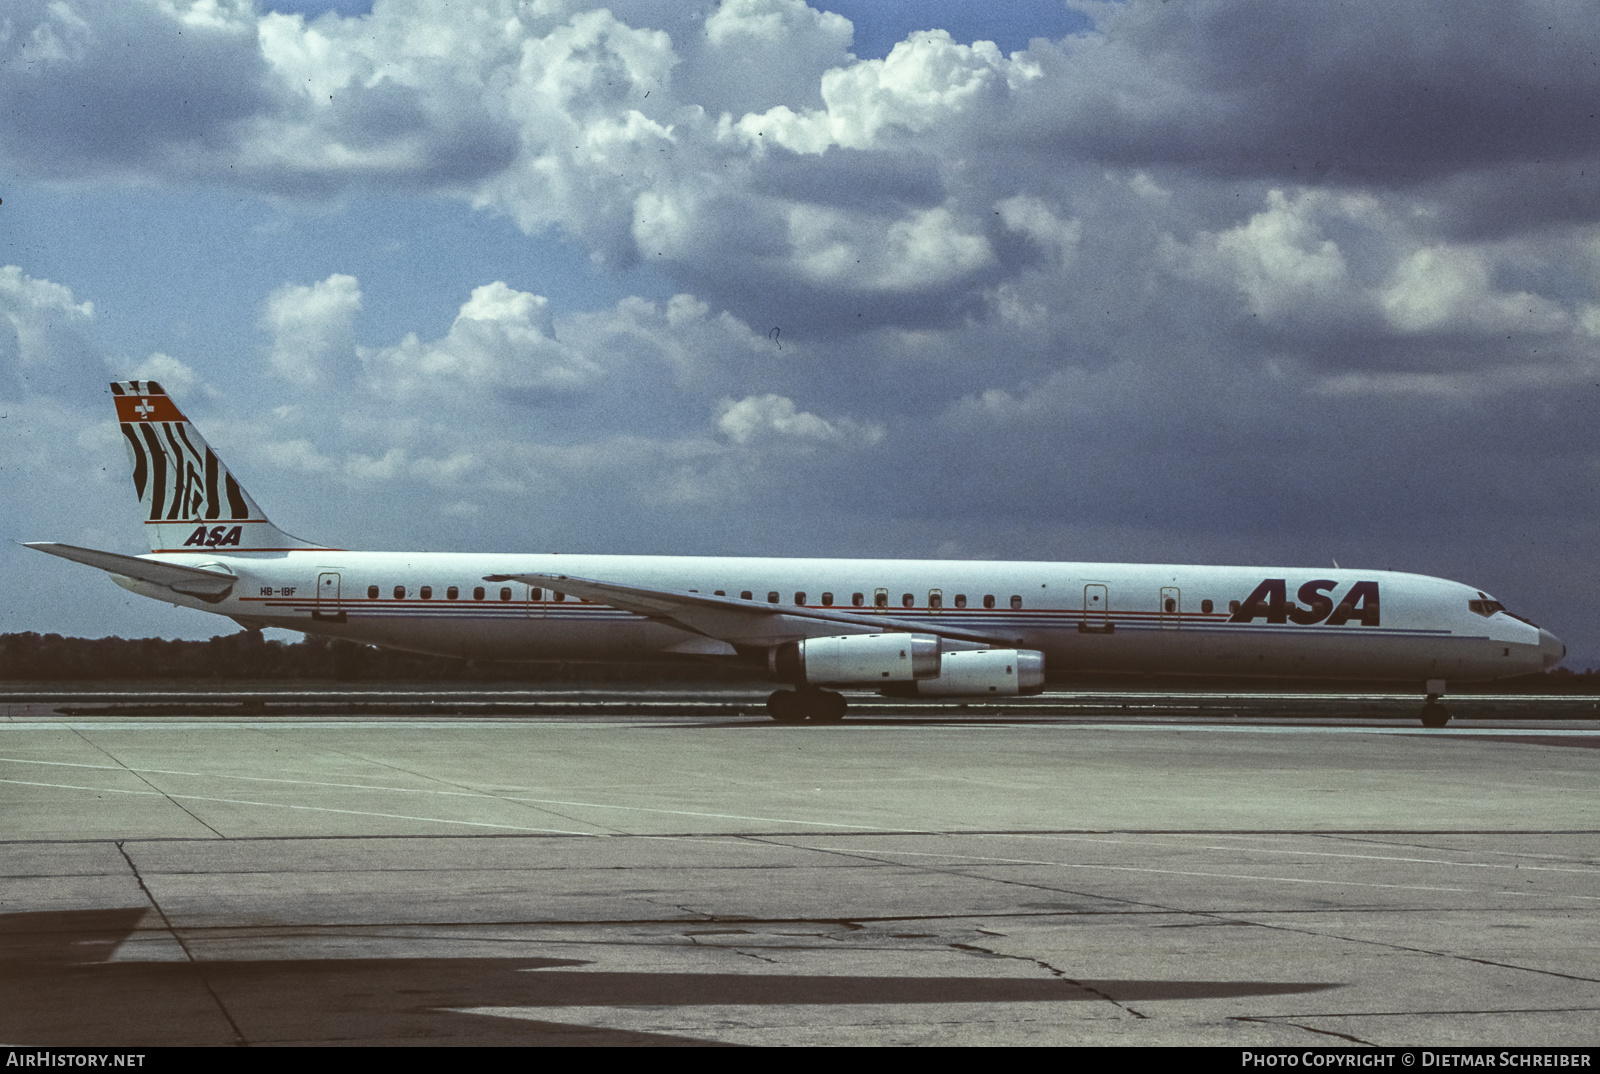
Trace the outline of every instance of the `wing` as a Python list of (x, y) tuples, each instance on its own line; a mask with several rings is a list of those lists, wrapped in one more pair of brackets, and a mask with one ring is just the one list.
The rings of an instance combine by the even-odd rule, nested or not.
[(226, 594), (237, 581), (234, 576), (216, 571), (160, 562), (148, 559), (51, 542), (28, 542), (25, 546), (44, 552), (101, 569), (110, 573), (171, 588), (176, 591), (202, 597), (220, 597)]
[(903, 619), (881, 614), (802, 606), (774, 605), (733, 598), (661, 589), (564, 575), (531, 573), (485, 576), (486, 582), (516, 581), (547, 588), (631, 612), (733, 645), (767, 646), (809, 637), (896, 632), (927, 634), (984, 647), (1017, 645), (1023, 640), (1016, 636), (968, 630), (927, 619)]

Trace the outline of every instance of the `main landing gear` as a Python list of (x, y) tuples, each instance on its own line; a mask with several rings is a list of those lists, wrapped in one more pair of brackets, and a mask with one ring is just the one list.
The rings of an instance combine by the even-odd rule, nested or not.
[(1439, 694), (1429, 693), (1421, 711), (1421, 723), (1428, 728), (1442, 728), (1446, 726), (1450, 718), (1447, 709), (1438, 700)]
[(767, 709), (772, 718), (781, 723), (799, 723), (808, 720), (814, 722), (837, 722), (842, 720), (847, 707), (847, 700), (836, 692), (811, 688), (774, 691), (767, 700)]

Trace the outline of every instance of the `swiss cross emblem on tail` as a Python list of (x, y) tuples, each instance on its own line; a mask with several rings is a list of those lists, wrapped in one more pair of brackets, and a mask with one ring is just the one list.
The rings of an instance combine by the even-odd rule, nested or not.
[(224, 547), (261, 550), (316, 547), (286, 534), (272, 525), (200, 434), (156, 381), (126, 381), (111, 384), (119, 424), (127, 447), (152, 551), (183, 551)]

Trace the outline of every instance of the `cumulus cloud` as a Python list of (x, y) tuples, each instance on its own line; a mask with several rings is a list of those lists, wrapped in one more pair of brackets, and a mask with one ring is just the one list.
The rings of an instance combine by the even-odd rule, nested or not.
[(1041, 198), (1020, 194), (995, 202), (995, 210), (1008, 230), (1025, 236), (1058, 262), (1064, 261), (1073, 254), (1081, 240), (1082, 230), (1080, 221), (1073, 219), (1062, 219), (1055, 209)]
[(1340, 287), (1337, 236), (1311, 241), (1302, 197), (1312, 186), (1401, 190), (1433, 219), (1416, 248), (1462, 241), (1516, 190), (1527, 196), (1519, 218), (1600, 211), (1598, 197), (1565, 169), (1600, 163), (1600, 127), (1588, 115), (1600, 81), (1584, 45), (1593, 30), (1584, 4), (1538, 0), (1508, 8), (1488, 0), (1327, 8), (1242, 1), (1088, 6), (1094, 31), (1004, 56), (990, 41), (958, 42), (942, 29), (912, 34), (879, 60), (853, 57), (849, 21), (795, 0), (728, 0), (700, 13), (624, 3), (607, 8), (484, 0), (466, 8), (411, 0), (351, 18), (260, 13), (245, 0), (23, 0), (0, 47), (0, 92), (18, 105), (0, 131), (0, 156), (24, 174), (85, 175), (108, 169), (150, 180), (237, 183), (292, 199), (375, 189), (435, 190), (508, 215), (529, 233), (557, 228), (612, 266), (646, 262), (744, 319), (771, 320), (773, 292), (809, 331), (963, 323), (1042, 260), (1059, 262), (1083, 243), (1082, 183), (1109, 165), (1139, 175), (1146, 195), (1174, 171), (1229, 182), (1272, 178), (1284, 199), (1245, 226), (1203, 227), (1242, 278), (1258, 315)]
[(808, 109), (798, 114), (785, 104), (761, 114), (750, 113), (722, 128), (723, 137), (737, 137), (759, 152), (774, 144), (799, 153), (822, 153), (831, 147), (863, 149), (953, 123), (985, 118), (1002, 99), (1006, 91), (1040, 76), (1039, 69), (1025, 59), (1004, 59), (992, 42), (981, 41), (969, 46), (955, 42), (945, 30), (919, 33), (896, 45), (885, 60), (870, 60), (830, 70), (821, 78), (822, 109)]
[(793, 442), (834, 443), (849, 441), (873, 444), (884, 438), (882, 426), (859, 424), (848, 419), (828, 421), (812, 413), (799, 411), (791, 399), (771, 393), (737, 400), (726, 399), (721, 402), (717, 427), (735, 444), (748, 445), (768, 438)]
[(1252, 216), (1248, 222), (1215, 236), (1202, 236), (1199, 244), (1206, 254), (1194, 257), (1193, 268), (1202, 275), (1214, 273), (1231, 280), (1240, 290), (1250, 313), (1269, 318), (1300, 313), (1312, 308), (1339, 305), (1349, 300), (1352, 286), (1345, 260), (1337, 244), (1326, 237), (1306, 210), (1315, 198), (1307, 194), (1293, 202), (1277, 189), (1269, 193), (1267, 209)]
[(1569, 314), (1553, 301), (1527, 292), (1508, 293), (1494, 289), (1491, 272), (1492, 263), (1482, 250), (1439, 244), (1416, 250), (1401, 264), (1381, 299), (1390, 324), (1402, 332), (1453, 330), (1496, 333), (1557, 332), (1571, 324)]
[(0, 271), (0, 364), (8, 379), (7, 394), (46, 395), (68, 398), (91, 390), (97, 394), (103, 375), (88, 334), (95, 315), (92, 302), (76, 302), (70, 287), (30, 276), (16, 266), (4, 266)]
[(838, 14), (809, 7), (803, 0), (726, 0), (706, 15), (702, 34), (679, 34), (673, 44), (690, 55), (674, 76), (675, 90), (686, 100), (694, 101), (713, 117), (726, 114), (734, 117), (783, 105), (821, 105), (819, 80), (826, 71), (847, 66), (854, 58), (849, 51), (854, 37), (851, 22)]
[[(1162, 255), (1186, 279), (1237, 295), (1239, 317), (1276, 346), (1297, 340), (1301, 357), (1322, 364), (1363, 366), (1425, 362), (1474, 371), (1484, 363), (1527, 364), (1524, 352), (1504, 345), (1534, 339), (1581, 348), (1584, 304), (1571, 291), (1582, 266), (1565, 253), (1569, 283), (1548, 295), (1507, 282), (1542, 275), (1547, 287), (1558, 264), (1549, 249), (1531, 255), (1526, 243), (1440, 243), (1429, 219), (1402, 211), (1372, 195), (1271, 189), (1264, 207), (1236, 226), (1220, 232), (1198, 231), (1184, 244), (1166, 235)], [(1475, 378), (1476, 392), (1497, 381)]]
[(155, 380), (171, 395), (187, 398), (203, 385), (201, 377), (191, 366), (165, 353), (154, 352), (127, 373), (128, 379)]
[(361, 349), (361, 359), (374, 386), (389, 394), (435, 398), (466, 393), (477, 397), (496, 394), (535, 398), (541, 394), (566, 394), (586, 387), (600, 375), (600, 369), (586, 357), (556, 340), (546, 297), (514, 290), (500, 280), (474, 289), (445, 336), (427, 343), (410, 333), (395, 347)]
[(9, 103), (0, 139), (0, 156), (27, 174), (70, 177), (105, 173), (136, 176), (213, 173), (237, 153), (237, 127), (275, 108), (275, 97), (257, 40), (257, 16), (249, 0), (20, 0), (8, 6), (0, 39), (0, 95)]
[(268, 298), (261, 322), (274, 336), (269, 362), (276, 373), (291, 382), (302, 385), (315, 384), (326, 375), (330, 359), (347, 355), (353, 346), (352, 320), (361, 307), (361, 294), (358, 281), (350, 275), (334, 274), (311, 286), (286, 284), (275, 290)]
[[(620, 301), (611, 309), (574, 313), (563, 319), (561, 334), (593, 362), (618, 371), (635, 389), (660, 383), (662, 390), (696, 392), (721, 390), (782, 354), (781, 328), (776, 335), (758, 332), (725, 310), (717, 311), (693, 294), (679, 293), (662, 304), (633, 296)], [(787, 345), (791, 357), (805, 353), (803, 346), (792, 341)]]

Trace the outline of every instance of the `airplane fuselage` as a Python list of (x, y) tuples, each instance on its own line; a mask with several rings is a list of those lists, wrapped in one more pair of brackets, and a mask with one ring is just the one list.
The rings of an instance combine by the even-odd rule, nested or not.
[(238, 579), (226, 597), (206, 599), (118, 575), (119, 584), (143, 595), (231, 617), (250, 626), (270, 626), (428, 653), (506, 660), (641, 661), (759, 649), (772, 641), (760, 633), (714, 641), (676, 625), (518, 581), (487, 581), (488, 576), (551, 575), (606, 579), (648, 589), (715, 595), (760, 605), (781, 618), (787, 636), (819, 637), (841, 632), (825, 621), (783, 615), (784, 609), (830, 609), (1017, 639), (1017, 648), (1043, 652), (1049, 672), (1208, 675), (1236, 677), (1389, 680), (1418, 687), (1432, 680), (1481, 681), (1540, 671), (1561, 659), (1560, 642), (1459, 582), (1400, 572), (1328, 569), (1036, 562), (869, 560), (515, 554), (308, 551), (157, 554), (139, 558), (227, 572)]

